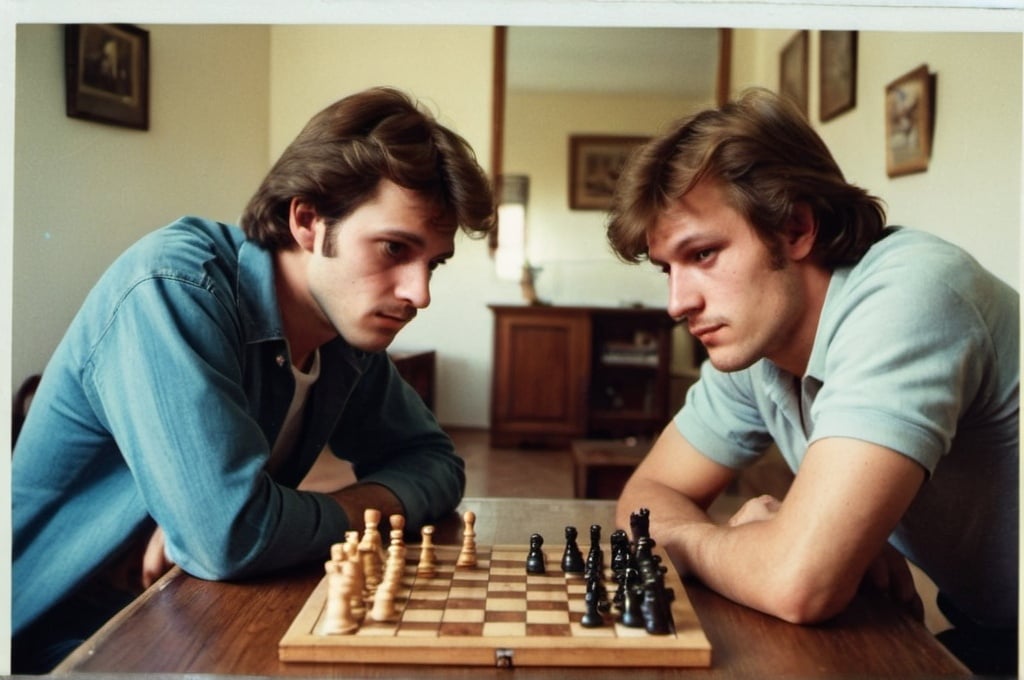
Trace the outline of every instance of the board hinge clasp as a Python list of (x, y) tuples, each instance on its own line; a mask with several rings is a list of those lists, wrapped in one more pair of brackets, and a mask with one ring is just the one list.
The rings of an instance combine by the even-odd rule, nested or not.
[(514, 650), (506, 648), (495, 649), (495, 663), (498, 668), (514, 668)]

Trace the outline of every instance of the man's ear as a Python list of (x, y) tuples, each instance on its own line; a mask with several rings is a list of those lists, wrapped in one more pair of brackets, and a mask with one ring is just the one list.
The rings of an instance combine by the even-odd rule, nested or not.
[(315, 226), (318, 215), (316, 209), (311, 203), (297, 197), (292, 198), (289, 209), (289, 226), (291, 234), (301, 249), (313, 252), (316, 236)]
[(812, 209), (807, 203), (800, 202), (795, 204), (787, 228), (785, 244), (791, 260), (802, 260), (809, 256), (813, 250), (817, 235), (818, 227), (817, 219)]

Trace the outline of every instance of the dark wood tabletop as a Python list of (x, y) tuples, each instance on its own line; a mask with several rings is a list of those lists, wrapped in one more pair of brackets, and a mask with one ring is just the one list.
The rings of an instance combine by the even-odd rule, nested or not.
[[(54, 673), (186, 673), (192, 675), (309, 676), (359, 677), (404, 676), (457, 678), (508, 677), (509, 669), (476, 667), (284, 662), (278, 659), (278, 643), (323, 575), (322, 564), (237, 583), (202, 581), (174, 568), (63, 662)], [(922, 624), (878, 596), (860, 595), (842, 615), (824, 625), (796, 626), (731, 602), (692, 581), (684, 585), (712, 648), (711, 668), (647, 668), (642, 677), (760, 677), (789, 676), (900, 677), (970, 676), (969, 672), (939, 644)], [(567, 524), (585, 528), (599, 523), (609, 535), (614, 525), (614, 503), (610, 501), (526, 499), (465, 499), (459, 511), (474, 510), (477, 544), (526, 544), (531, 533), (561, 537)], [(515, 674), (543, 678), (623, 678), (622, 668), (516, 668)], [(453, 515), (437, 525), (436, 543), (460, 543), (462, 534), (461, 517)]]

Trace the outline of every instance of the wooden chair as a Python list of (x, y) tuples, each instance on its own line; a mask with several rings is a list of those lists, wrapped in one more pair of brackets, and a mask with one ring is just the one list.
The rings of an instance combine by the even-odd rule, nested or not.
[(42, 375), (36, 374), (27, 378), (22, 384), (14, 396), (12, 410), (12, 456), (13, 454), (13, 447), (16, 442), (21, 429), (27, 416), (30, 405), (40, 381)]

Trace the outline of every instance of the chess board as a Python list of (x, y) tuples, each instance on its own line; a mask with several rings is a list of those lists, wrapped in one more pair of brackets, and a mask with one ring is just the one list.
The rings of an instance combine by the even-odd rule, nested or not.
[[(667, 635), (651, 635), (642, 628), (630, 628), (609, 619), (606, 625), (592, 629), (582, 626), (586, 582), (582, 576), (566, 576), (560, 569), (561, 554), (545, 550), (547, 573), (542, 575), (526, 574), (527, 546), (478, 546), (476, 567), (455, 567), (459, 546), (437, 545), (438, 572), (434, 578), (416, 577), (416, 547), (409, 546), (404, 577), (396, 596), (397, 620), (385, 624), (366, 619), (354, 634), (328, 635), (321, 634), (327, 589), (326, 578), (319, 583), (279, 643), (279, 658), (284, 661), (496, 666), (705, 667), (711, 664), (711, 648), (674, 569), (665, 575), (665, 585), (676, 595), (671, 605), (674, 631)], [(607, 588), (611, 595), (618, 585), (608, 578)]]

